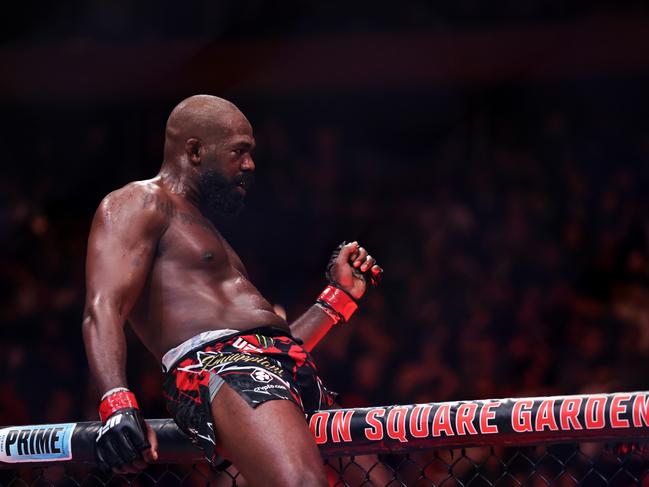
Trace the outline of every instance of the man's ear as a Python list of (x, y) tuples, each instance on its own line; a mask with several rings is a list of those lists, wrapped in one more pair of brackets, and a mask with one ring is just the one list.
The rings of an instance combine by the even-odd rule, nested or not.
[(185, 151), (188, 158), (191, 164), (196, 166), (200, 164), (201, 160), (200, 150), (201, 146), (200, 140), (196, 138), (188, 138), (185, 143)]

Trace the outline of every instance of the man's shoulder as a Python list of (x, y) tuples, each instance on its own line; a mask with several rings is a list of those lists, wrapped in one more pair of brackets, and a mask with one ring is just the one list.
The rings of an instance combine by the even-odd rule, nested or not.
[(102, 200), (98, 208), (96, 216), (109, 223), (141, 221), (145, 220), (155, 225), (164, 225), (173, 212), (173, 202), (165, 189), (155, 179), (131, 182), (124, 186), (106, 195)]
[(111, 206), (115, 204), (124, 205), (140, 203), (140, 206), (149, 206), (157, 201), (165, 201), (170, 199), (165, 189), (156, 179), (151, 179), (147, 180), (135, 181), (129, 183), (124, 186), (109, 193), (102, 200), (101, 205)]

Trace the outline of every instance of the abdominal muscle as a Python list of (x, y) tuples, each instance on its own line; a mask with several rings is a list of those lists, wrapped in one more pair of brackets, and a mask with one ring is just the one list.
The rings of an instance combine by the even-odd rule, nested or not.
[(156, 280), (154, 272), (128, 320), (134, 331), (146, 347), (159, 359), (168, 351), (188, 339), (205, 331), (225, 329), (243, 330), (266, 326), (273, 326), (289, 330), (286, 320), (276, 314), (270, 304), (246, 278), (234, 269), (230, 279), (219, 281), (214, 274), (200, 276), (206, 274), (195, 269), (191, 271), (179, 271), (173, 280)]

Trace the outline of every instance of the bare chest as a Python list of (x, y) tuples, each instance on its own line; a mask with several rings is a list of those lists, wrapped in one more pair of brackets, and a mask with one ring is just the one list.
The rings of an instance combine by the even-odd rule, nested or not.
[(241, 260), (224, 238), (207, 219), (194, 213), (176, 211), (173, 216), (167, 229), (158, 246), (157, 259), (163, 261), (181, 264), (184, 269), (191, 269), (196, 271), (221, 272), (229, 273), (236, 270), (245, 275), (245, 269)]

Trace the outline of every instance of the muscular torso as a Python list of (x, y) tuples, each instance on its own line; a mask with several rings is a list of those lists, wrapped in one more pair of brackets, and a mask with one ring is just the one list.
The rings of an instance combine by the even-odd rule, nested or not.
[(289, 329), (286, 321), (275, 313), (271, 305), (250, 282), (243, 264), (235, 252), (212, 224), (190, 203), (181, 196), (171, 194), (164, 188), (159, 187), (155, 194), (148, 193), (141, 196), (143, 207), (154, 205), (156, 210), (165, 214), (168, 223), (158, 242), (145, 284), (128, 318), (133, 329), (148, 349), (159, 359), (167, 351), (190, 337), (205, 331), (225, 328), (243, 330), (268, 325)]

